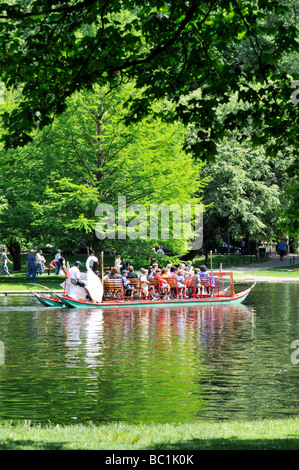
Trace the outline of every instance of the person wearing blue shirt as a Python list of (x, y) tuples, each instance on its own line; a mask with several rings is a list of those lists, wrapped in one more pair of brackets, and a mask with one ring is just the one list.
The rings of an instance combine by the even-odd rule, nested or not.
[(284, 240), (281, 240), (280, 244), (279, 242), (279, 246), (280, 260), (283, 261), (284, 261), (284, 257), (285, 253), (286, 244)]
[(202, 277), (209, 277), (209, 273), (207, 271), (207, 267), (205, 265), (201, 265), (203, 266), (200, 266), (200, 271), (199, 276)]
[(127, 278), (128, 272), (127, 270), (123, 270), (121, 274), (121, 280), (122, 280), (125, 292), (125, 295), (129, 295), (134, 293), (134, 287), (130, 285), (132, 284), (130, 282)]
[(35, 283), (37, 269), (36, 254), (35, 256), (36, 251), (32, 249), (30, 253), (28, 255), (26, 259), (26, 264), (27, 272), (26, 276), (24, 280), (27, 281), (30, 277), (32, 274), (32, 282)]

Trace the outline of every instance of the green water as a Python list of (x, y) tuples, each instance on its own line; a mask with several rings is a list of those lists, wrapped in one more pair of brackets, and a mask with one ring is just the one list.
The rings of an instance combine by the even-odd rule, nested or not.
[(221, 420), (271, 418), (299, 415), (299, 364), (291, 362), (292, 342), (299, 339), (298, 299), (299, 283), (258, 284), (242, 306), (210, 306), (181, 308), (119, 309), (114, 311), (44, 308), (31, 296), (0, 297), (0, 420), (29, 420), (42, 423), (105, 422), (125, 421), (131, 423), (147, 423), (184, 422), (202, 419)]

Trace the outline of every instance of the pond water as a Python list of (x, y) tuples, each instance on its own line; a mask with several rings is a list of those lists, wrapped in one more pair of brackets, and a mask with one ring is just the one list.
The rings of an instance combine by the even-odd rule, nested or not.
[(295, 351), (290, 345), (299, 338), (298, 298), (299, 283), (257, 284), (242, 306), (212, 306), (132, 309), (116, 309), (112, 311), (44, 308), (32, 296), (9, 296), (0, 298), (0, 420), (28, 420), (41, 423), (106, 422), (150, 423), (183, 422), (204, 419), (216, 420), (257, 419), (294, 416), (299, 414), (299, 347), (296, 362), (290, 360)]

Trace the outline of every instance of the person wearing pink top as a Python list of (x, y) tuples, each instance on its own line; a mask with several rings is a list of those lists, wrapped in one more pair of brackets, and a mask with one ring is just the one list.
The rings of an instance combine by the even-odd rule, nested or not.
[(173, 270), (170, 271), (169, 276), (171, 278), (175, 278), (177, 276), (178, 268), (174, 267), (173, 266)]

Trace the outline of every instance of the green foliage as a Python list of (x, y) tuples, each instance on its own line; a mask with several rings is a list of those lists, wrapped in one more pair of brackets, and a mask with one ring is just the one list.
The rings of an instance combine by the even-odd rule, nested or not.
[[(41, 134), (39, 148), (44, 168), (52, 175), (50, 181), (43, 194), (43, 200), (33, 202), (34, 212), (39, 215), (33, 224), (44, 229), (53, 240), (83, 243), (98, 251), (102, 248), (121, 251), (129, 247), (134, 252), (137, 247), (146, 243), (146, 249), (150, 250), (154, 243), (164, 244), (160, 234), (156, 241), (150, 240), (148, 222), (146, 240), (141, 240), (133, 230), (134, 240), (118, 240), (117, 226), (110, 227), (110, 233), (115, 231), (115, 237), (109, 236), (102, 242), (96, 239), (94, 232), (97, 223), (96, 208), (101, 204), (110, 204), (115, 212), (115, 225), (119, 216), (119, 196), (125, 197), (127, 206), (132, 208), (132, 214), (128, 213), (127, 224), (133, 224), (139, 209), (135, 204), (142, 204), (148, 216), (152, 205), (192, 204), (199, 203), (198, 191), (206, 183), (199, 179), (202, 164), (194, 162), (182, 150), (185, 129), (177, 123), (167, 124), (160, 120), (143, 119), (141, 123), (124, 126), (123, 121), (124, 112), (123, 103), (127, 95), (134, 92), (133, 86), (129, 84), (107, 94), (107, 89), (95, 87), (94, 91), (75, 95), (69, 100), (67, 111)], [(175, 253), (186, 253), (186, 239), (172, 240), (171, 233), (166, 245)]]
[[(68, 97), (78, 90), (91, 89), (94, 84), (114, 86), (133, 79), (140, 93), (128, 97), (129, 114), (126, 122), (141, 121), (152, 109), (153, 102), (162, 99), (172, 100), (173, 107), (165, 107), (163, 118), (178, 118), (184, 123), (194, 123), (202, 129), (205, 137), (191, 149), (198, 157), (211, 159), (217, 152), (217, 143), (223, 139), (227, 128), (244, 130), (249, 119), (254, 124), (255, 134), (251, 136), (254, 143), (264, 144), (272, 154), (285, 145), (296, 145), (297, 139), (298, 107), (291, 104), (291, 82), (297, 78), (295, 67), (289, 67), (288, 74), (280, 66), (279, 61), (297, 52), (296, 2), (283, 2), (276, 0), (263, 0), (236, 2), (221, 0), (206, 2), (176, 0), (168, 3), (134, 0), (101, 2), (93, 1), (75, 3), (34, 0), (27, 2), (18, 1), (1, 3), (0, 58), (1, 78), (8, 87), (19, 87), (21, 94), (18, 106), (2, 115), (7, 130), (3, 138), (6, 146), (15, 147), (28, 143), (32, 138), (32, 131), (47, 126), (55, 116), (65, 111)], [(227, 102), (231, 93), (237, 93), (238, 99), (251, 104), (241, 113), (230, 113), (226, 116), (224, 128), (218, 118), (217, 107)], [(195, 89), (202, 90), (202, 98), (196, 107), (185, 107), (180, 100), (182, 95), (187, 95)], [(269, 145), (269, 136), (275, 137), (275, 145)]]
[(218, 238), (218, 243), (221, 244), (221, 236), (227, 233), (237, 240), (248, 237), (254, 240), (265, 239), (273, 237), (277, 234), (279, 221), (278, 212), (283, 204), (283, 185), (287, 167), (292, 161), (292, 157), (271, 159), (266, 156), (262, 148), (252, 149), (245, 140), (241, 146), (232, 136), (219, 147), (219, 154), (214, 163), (205, 166), (202, 174), (210, 176), (209, 190), (205, 192), (204, 202), (208, 207), (205, 214), (205, 240)]

